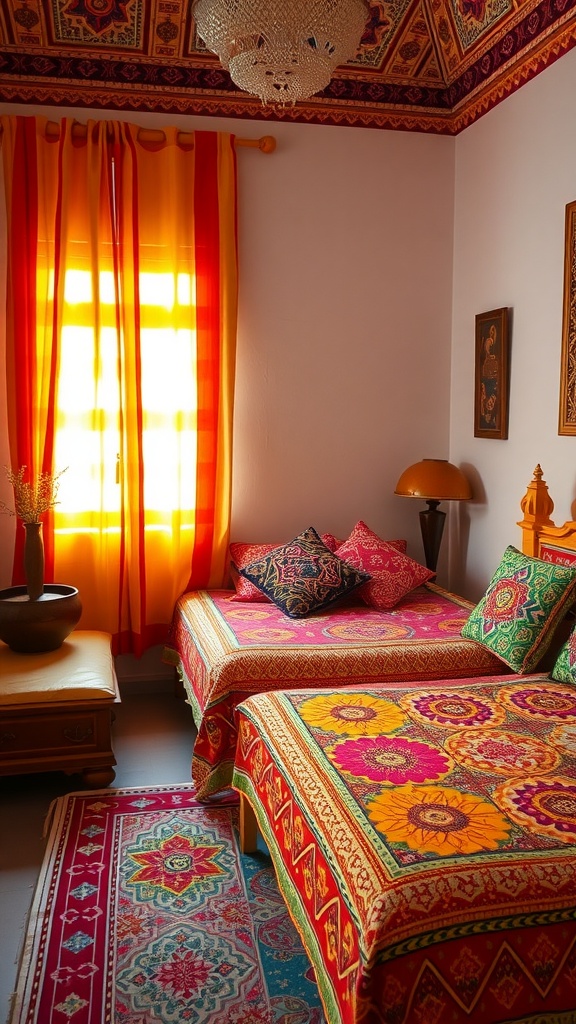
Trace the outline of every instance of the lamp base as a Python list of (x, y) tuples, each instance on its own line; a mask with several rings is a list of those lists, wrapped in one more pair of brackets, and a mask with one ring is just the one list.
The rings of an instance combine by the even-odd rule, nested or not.
[(428, 509), (419, 513), (422, 537), (426, 564), (427, 568), (436, 572), (437, 561), (445, 522), (446, 514), (438, 510), (439, 500), (427, 499)]

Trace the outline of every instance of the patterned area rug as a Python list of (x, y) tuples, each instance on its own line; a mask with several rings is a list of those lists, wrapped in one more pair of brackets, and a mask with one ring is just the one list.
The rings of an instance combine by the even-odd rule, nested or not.
[(247, 857), (238, 850), (238, 804), (199, 805), (190, 784), (156, 788), (105, 790), (71, 794), (54, 801), (49, 841), (32, 908), (10, 1024), (163, 1024), (325, 1024), (312, 970), (277, 887), (274, 873), (266, 851)]

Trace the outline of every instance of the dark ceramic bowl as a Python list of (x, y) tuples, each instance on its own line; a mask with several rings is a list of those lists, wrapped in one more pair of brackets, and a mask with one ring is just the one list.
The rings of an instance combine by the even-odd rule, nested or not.
[(0, 637), (13, 651), (21, 653), (41, 653), (58, 649), (77, 624), (83, 611), (77, 587), (58, 584), (45, 584), (43, 593), (38, 600), (30, 601), (26, 586), (16, 586), (0, 590)]

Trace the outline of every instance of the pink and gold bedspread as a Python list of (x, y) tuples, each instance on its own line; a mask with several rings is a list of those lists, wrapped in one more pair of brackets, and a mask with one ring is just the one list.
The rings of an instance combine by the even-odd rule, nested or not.
[(281, 887), (316, 972), (327, 1020), (334, 1024), (502, 1024), (506, 1022), (573, 1024), (576, 1020), (576, 689), (541, 676), (505, 676), (426, 684), (260, 694), (237, 708), (239, 737), (233, 783), (251, 803), (273, 859)]
[(387, 680), (430, 679), (502, 673), (502, 663), (483, 647), (459, 635), (473, 605), (430, 583), (412, 592), (390, 612), (379, 612), (359, 603), (348, 603), (298, 621), (287, 617), (270, 602), (246, 603), (231, 600), (233, 591), (190, 592), (177, 601), (165, 657), (177, 664), (198, 729), (192, 760), (192, 778), (202, 799), (230, 786), (236, 741), (235, 706), (251, 694), (274, 690), (356, 683), (381, 683)]

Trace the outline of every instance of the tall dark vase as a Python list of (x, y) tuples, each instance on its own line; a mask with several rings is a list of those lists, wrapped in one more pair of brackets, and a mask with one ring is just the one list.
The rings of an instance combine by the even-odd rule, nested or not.
[(24, 523), (26, 535), (24, 549), (24, 568), (28, 594), (31, 601), (37, 601), (43, 593), (44, 585), (44, 551), (41, 522)]
[(44, 584), (44, 552), (41, 522), (24, 524), (26, 531), (24, 551), (24, 566), (27, 585), (11, 587), (0, 591), (0, 639), (16, 652), (29, 654), (48, 652), (58, 649), (77, 624), (81, 616), (82, 606), (77, 588), (60, 584)]

